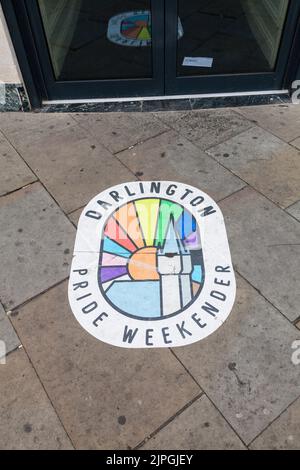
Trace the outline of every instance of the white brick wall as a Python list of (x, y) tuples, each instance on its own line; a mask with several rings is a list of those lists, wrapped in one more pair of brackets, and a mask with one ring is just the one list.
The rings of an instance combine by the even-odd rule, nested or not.
[(21, 77), (17, 67), (13, 49), (7, 28), (2, 9), (0, 4), (0, 82), (9, 83), (21, 83)]

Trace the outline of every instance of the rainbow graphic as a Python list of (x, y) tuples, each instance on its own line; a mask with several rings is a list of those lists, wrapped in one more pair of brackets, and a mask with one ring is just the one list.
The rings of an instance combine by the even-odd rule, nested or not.
[(201, 291), (204, 280), (204, 269), (200, 235), (200, 230), (194, 217), (180, 205), (166, 199), (156, 198), (143, 198), (123, 205), (110, 216), (105, 225), (101, 243), (98, 280), (100, 289), (108, 302), (121, 313), (138, 319), (161, 319), (181, 312), (185, 309), (194, 301)]
[(145, 12), (145, 13), (133, 16), (130, 17), (122, 21), (121, 26), (121, 34), (125, 37), (130, 39), (134, 39), (138, 40), (147, 41), (151, 40), (151, 16), (150, 12)]
[[(107, 36), (108, 40), (120, 46), (141, 47), (150, 46), (152, 42), (152, 24), (151, 11), (147, 10), (142, 10), (140, 11), (133, 11), (121, 13), (110, 18), (109, 23), (108, 21)], [(184, 33), (181, 20), (178, 17), (178, 39), (182, 38)]]

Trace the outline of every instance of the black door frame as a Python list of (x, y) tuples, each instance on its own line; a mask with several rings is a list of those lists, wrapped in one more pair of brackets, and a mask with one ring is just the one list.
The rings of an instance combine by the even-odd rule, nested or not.
[[(165, 71), (166, 94), (171, 95), (258, 91), (290, 88), (292, 83), (296, 78), (296, 72), (300, 63), (300, 2), (296, 0), (291, 0), (285, 30), (280, 49), (276, 73), (263, 74), (231, 75), (192, 77), (176, 77), (176, 59), (177, 29), (177, 3), (172, 0), (165, 0), (165, 35), (165, 39), (161, 33), (164, 28), (164, 24), (159, 24), (159, 13), (161, 9), (162, 0), (151, 0), (156, 3), (158, 20), (154, 29), (154, 61), (157, 65), (157, 70), (161, 71), (164, 63)], [(49, 100), (50, 98), (46, 74), (48, 70), (44, 68), (43, 58), (37, 45), (32, 25), (29, 19), (26, 4), (36, 0), (0, 0), (11, 36), (25, 85), (32, 107), (36, 108), (41, 106), (43, 100)], [(99, 84), (103, 93), (104, 80), (100, 82), (87, 81), (75, 83), (75, 93), (69, 93), (67, 89), (69, 82), (62, 84), (67, 87), (55, 96), (57, 100), (100, 98), (104, 95), (99, 90)], [(143, 79), (144, 92), (135, 89), (139, 80), (132, 80), (132, 87), (127, 96), (161, 95), (161, 83), (149, 93), (147, 79)], [(120, 87), (117, 91), (109, 93), (106, 97), (120, 97)], [(163, 54), (164, 41), (166, 41), (165, 58)], [(45, 41), (42, 49), (48, 51)], [(82, 88), (82, 84), (86, 84), (86, 92)], [(184, 94), (182, 91), (182, 86), (186, 86)], [(110, 87), (108, 82), (106, 86), (108, 91)], [(38, 27), (42, 28), (40, 22)]]
[(163, 93), (164, 89), (164, 39), (161, 33), (164, 27), (164, 16), (161, 0), (151, 0), (152, 16), (152, 78), (98, 80), (62, 81), (56, 80), (54, 75), (47, 43), (37, 2), (36, 0), (22, 0), (28, 16), (32, 32), (36, 45), (40, 63), (42, 68), (46, 85), (47, 95), (48, 100), (103, 98), (109, 97), (114, 98), (120, 97), (141, 96), (146, 94), (153, 95), (159, 95)]
[(178, 0), (165, 0), (166, 42), (165, 74), (166, 90), (166, 95), (171, 95), (182, 94), (181, 90), (185, 90), (185, 94), (197, 94), (201, 89), (201, 94), (210, 93), (216, 93), (216, 90), (221, 93), (270, 90), (278, 90), (282, 89), (287, 66), (300, 13), (300, 2), (297, 0), (291, 0), (288, 11), (275, 69), (273, 72), (263, 73), (206, 75), (202, 75), (198, 77), (192, 76), (177, 76), (176, 72), (177, 64), (177, 42)]

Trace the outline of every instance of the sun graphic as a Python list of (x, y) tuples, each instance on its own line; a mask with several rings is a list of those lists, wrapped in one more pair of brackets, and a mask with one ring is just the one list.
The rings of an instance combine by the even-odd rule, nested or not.
[(166, 199), (156, 198), (143, 198), (128, 203), (122, 206), (112, 214), (105, 224), (101, 244), (98, 279), (100, 288), (105, 298), (112, 306), (125, 315), (146, 320), (151, 319), (161, 319), (181, 312), (193, 302), (201, 291), (204, 280), (204, 269), (201, 245), (200, 230), (194, 217), (182, 206)]

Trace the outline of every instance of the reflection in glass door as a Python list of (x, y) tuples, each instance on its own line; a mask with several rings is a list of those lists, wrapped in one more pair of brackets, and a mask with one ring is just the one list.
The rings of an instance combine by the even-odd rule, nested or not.
[(164, 37), (160, 34), (164, 27), (164, 4), (159, 0), (100, 0), (26, 0), (27, 8), (43, 66), (46, 70), (46, 86), (50, 99), (59, 97), (80, 98), (88, 97), (93, 98), (109, 96), (135, 96), (145, 94), (164, 94)]
[[(218, 0), (207, 1), (201, 0), (166, 0), (166, 15), (169, 15), (166, 46), (168, 51), (166, 58), (167, 91), (172, 94), (181, 91), (196, 93), (231, 91), (280, 88), (283, 69), (282, 64), (278, 64), (283, 35), (288, 17), (289, 6), (292, 2), (288, 0), (232, 0), (228, 1)], [(180, 19), (183, 31), (183, 38), (177, 40), (174, 48), (175, 26), (177, 15)]]
[(151, 0), (143, 0), (137, 1), (127, 0), (121, 7), (119, 1), (79, 0), (38, 0), (39, 5), (55, 75), (57, 80), (88, 80), (138, 78), (152, 78), (151, 14)]
[(269, 72), (274, 70), (288, 6), (290, 0), (244, 0), (222, 1), (178, 0), (178, 10), (184, 30), (184, 35), (177, 45), (177, 72), (179, 76), (248, 73)]

